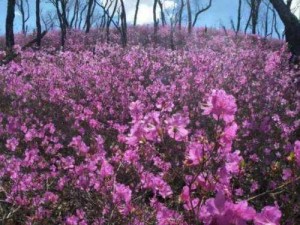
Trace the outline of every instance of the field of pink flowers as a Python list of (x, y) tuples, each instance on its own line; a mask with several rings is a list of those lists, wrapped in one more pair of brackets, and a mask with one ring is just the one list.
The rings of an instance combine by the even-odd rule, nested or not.
[[(101, 34), (93, 33), (87, 36), (79, 32), (70, 32), (65, 52), (58, 50), (59, 34), (54, 32), (48, 34), (43, 41), (44, 45), (40, 51), (32, 49), (19, 52), (19, 56), (9, 64), (0, 67), (0, 224), (52, 224), (81, 225), (91, 224), (166, 225), (202, 224), (207, 225), (235, 225), (252, 224), (259, 225), (300, 224), (300, 151), (299, 114), (300, 108), (299, 87), (296, 81), (297, 71), (288, 61), (290, 56), (282, 42), (252, 36), (236, 36), (216, 31), (196, 30), (191, 37), (179, 32), (175, 37), (175, 49), (169, 49), (169, 30), (161, 30), (158, 37), (153, 39), (151, 30), (146, 27), (129, 32), (130, 45), (125, 49), (120, 47), (116, 35), (111, 44), (104, 44)], [(19, 36), (16, 41), (21, 45), (27, 39)]]

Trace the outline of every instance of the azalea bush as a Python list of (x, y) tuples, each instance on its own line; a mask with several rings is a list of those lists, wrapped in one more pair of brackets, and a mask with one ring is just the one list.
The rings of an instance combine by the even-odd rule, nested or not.
[[(299, 70), (288, 63), (290, 55), (283, 43), (275, 40), (266, 40), (256, 36), (237, 36), (214, 31), (195, 30), (191, 37), (178, 32), (175, 36), (176, 49), (169, 49), (168, 28), (160, 30), (159, 38), (154, 38), (150, 29), (144, 26), (129, 32), (130, 46), (121, 49), (116, 36), (111, 44), (104, 44), (101, 34), (94, 31), (87, 35), (79, 32), (70, 32), (65, 51), (60, 51), (58, 46), (59, 34), (54, 32), (45, 37), (41, 50), (18, 50), (18, 56), (8, 64), (0, 67), (0, 206), (1, 224), (60, 224), (73, 225), (128, 224), (132, 225), (153, 224), (222, 224), (253, 224), (258, 225), (295, 224), (300, 221), (300, 187), (299, 92), (295, 78)], [(27, 40), (21, 36), (17, 39), (20, 45)]]

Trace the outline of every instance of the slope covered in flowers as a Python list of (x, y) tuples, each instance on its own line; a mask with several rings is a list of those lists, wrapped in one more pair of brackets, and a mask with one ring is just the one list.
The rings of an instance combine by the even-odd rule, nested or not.
[[(140, 28), (129, 32), (130, 45), (124, 49), (117, 44), (117, 36), (113, 38), (113, 44), (104, 44), (101, 34), (95, 32), (87, 36), (79, 32), (70, 33), (65, 51), (58, 51), (58, 34), (54, 32), (45, 37), (42, 49), (21, 51), (14, 61), (0, 68), (0, 215), (3, 223), (38, 224), (128, 224), (132, 225), (153, 224), (165, 225), (170, 224), (253, 224), (257, 225), (278, 224), (295, 224), (300, 221), (299, 176), (300, 157), (299, 122), (300, 101), (296, 81), (297, 72), (288, 62), (289, 54), (282, 43), (249, 36), (226, 35), (216, 31), (196, 30), (191, 37), (178, 32), (175, 37), (175, 49), (169, 49), (169, 30), (161, 30), (158, 38), (153, 38), (150, 28)], [(25, 38), (19, 36), (18, 43), (26, 43)]]

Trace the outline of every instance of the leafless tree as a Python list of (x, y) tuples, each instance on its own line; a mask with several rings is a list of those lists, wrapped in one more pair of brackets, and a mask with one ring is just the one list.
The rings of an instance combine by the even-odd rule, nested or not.
[[(108, 44), (110, 41), (110, 29), (112, 23), (120, 32), (120, 29), (118, 25), (114, 20), (115, 15), (117, 11), (118, 5), (118, 0), (107, 0), (104, 2), (100, 1), (102, 2), (96, 0), (96, 4), (102, 9), (105, 16), (105, 22), (104, 24), (106, 32), (106, 40)], [(112, 9), (110, 8), (113, 7)]]
[(121, 22), (121, 30), (120, 28), (121, 38), (122, 46), (125, 47), (127, 46), (127, 24), (126, 11), (125, 7), (124, 2), (123, 0), (120, 0), (121, 6), (121, 12), (120, 16)]
[(93, 13), (93, 8), (94, 0), (88, 0), (88, 8), (86, 18), (86, 33), (89, 33), (91, 26), (91, 20)]
[(192, 12), (191, 7), (190, 0), (187, 0), (187, 7), (188, 21), (188, 33), (191, 33), (192, 31)]
[(37, 37), (36, 35), (37, 41), (37, 46), (40, 47), (41, 45), (41, 40), (42, 36), (41, 25), (40, 10), (40, 0), (36, 0), (36, 21)]
[(252, 34), (256, 34), (257, 32), (257, 27), (259, 20), (258, 22), (259, 16), (260, 8), (262, 1), (263, 0), (248, 0), (246, 1), (250, 9), (249, 15), (245, 28), (244, 32), (246, 33), (248, 29), (250, 24), (251, 24), (251, 32)]
[(286, 3), (282, 0), (270, 0), (271, 3), (277, 12), (283, 23), (285, 27), (285, 31), (286, 39), (289, 45), (291, 51), (294, 55), (299, 56), (300, 56), (300, 23), (298, 19), (292, 12), (290, 7), (291, 5), (291, 1), (287, 1), (287, 3)]
[(158, 0), (158, 4), (160, 8), (161, 19), (162, 25), (163, 26), (165, 26), (167, 22), (166, 21), (164, 10), (164, 8), (161, 0)]
[(212, 4), (212, 0), (209, 0), (208, 4), (204, 7), (200, 8), (202, 9), (197, 9), (196, 13), (195, 14), (193, 22), (193, 26), (195, 26), (197, 22), (199, 15), (203, 13), (209, 9), (210, 7), (211, 9)]
[(14, 40), (14, 25), (15, 11), (15, 7), (16, 1), (14, 0), (8, 0), (7, 3), (7, 8), (6, 25), (6, 46), (9, 52), (10, 51), (11, 51), (15, 43)]
[(79, 0), (75, 0), (74, 3), (73, 7), (73, 11), (72, 16), (70, 22), (70, 28), (71, 28), (75, 27), (76, 29), (76, 25), (78, 20), (80, 7), (80, 3)]
[(183, 11), (184, 9), (185, 4), (184, 0), (180, 0), (180, 3), (178, 15), (178, 24), (179, 30), (181, 30), (182, 24)]
[(158, 0), (154, 0), (153, 9), (153, 15), (154, 31), (154, 35), (156, 35), (158, 30), (159, 20), (157, 18), (157, 10)]
[(238, 8), (237, 17), (237, 21), (236, 32), (239, 32), (240, 31), (241, 23), (241, 17), (242, 9), (241, 11), (242, 7), (242, 0), (238, 0)]
[(61, 32), (61, 45), (62, 49), (64, 49), (67, 30), (69, 28), (69, 24), (67, 16), (67, 10), (68, 10), (67, 6), (69, 1), (67, 0), (49, 0), (49, 2), (53, 4), (55, 6)]
[(136, 26), (137, 22), (137, 17), (139, 8), (140, 0), (137, 0), (135, 9), (134, 20), (133, 25)]
[(27, 33), (27, 28), (26, 23), (29, 19), (30, 17), (30, 13), (28, 0), (17, 0), (16, 3), (16, 5), (21, 14), (22, 22), (22, 33), (25, 34)]
[(212, 4), (212, 0), (209, 0), (208, 4), (205, 6), (200, 8), (198, 5), (198, 1), (194, 2), (193, 6), (195, 7), (193, 8), (197, 8), (194, 13), (194, 19), (193, 16), (191, 1), (189, 0), (187, 0), (186, 4), (187, 4), (188, 23), (188, 32), (191, 33), (192, 31), (192, 27), (196, 26), (197, 21), (199, 16), (210, 8), (211, 8)]

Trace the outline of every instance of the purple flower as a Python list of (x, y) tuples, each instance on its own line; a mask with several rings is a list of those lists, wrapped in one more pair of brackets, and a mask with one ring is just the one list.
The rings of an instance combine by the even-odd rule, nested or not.
[(234, 116), (237, 110), (237, 106), (235, 100), (235, 98), (231, 95), (225, 94), (227, 93), (223, 90), (213, 90), (211, 95), (209, 97), (205, 107), (203, 107), (204, 111), (202, 114), (207, 115), (211, 114), (212, 115), (214, 119), (222, 119), (227, 123), (231, 122), (234, 120)]
[(188, 147), (187, 163), (190, 164), (194, 165), (198, 165), (202, 159), (203, 157), (203, 145), (199, 143), (191, 143)]
[(279, 210), (277, 206), (273, 207), (271, 206), (267, 206), (262, 209), (261, 213), (259, 213), (255, 216), (254, 220), (254, 224), (257, 225), (280, 225), (280, 219), (282, 215), (280, 210)]
[(80, 150), (78, 151), (82, 154), (86, 154), (87, 152), (88, 154), (89, 148), (84, 142), (85, 141), (83, 141), (81, 136), (75, 136), (77, 137), (73, 137), (71, 143), (70, 142), (69, 146), (74, 148), (78, 150)]
[(13, 137), (14, 138), (11, 138), (6, 141), (6, 145), (5, 145), (9, 150), (14, 151), (15, 151), (19, 144), (19, 143), (18, 139), (17, 139)]
[(131, 205), (131, 198), (132, 192), (130, 188), (129, 187), (122, 184), (115, 184), (115, 189), (113, 193), (113, 202), (117, 205), (120, 212), (121, 213), (125, 215), (128, 215), (130, 212), (132, 208)]
[(299, 167), (300, 165), (300, 141), (298, 140), (297, 140), (294, 145), (294, 152), (297, 164), (298, 164)]
[(188, 125), (189, 121), (189, 119), (179, 114), (176, 114), (167, 120), (166, 121), (167, 127), (167, 131), (170, 137), (173, 138), (177, 141), (182, 141), (186, 139), (188, 135), (189, 132), (188, 131), (185, 127)]

